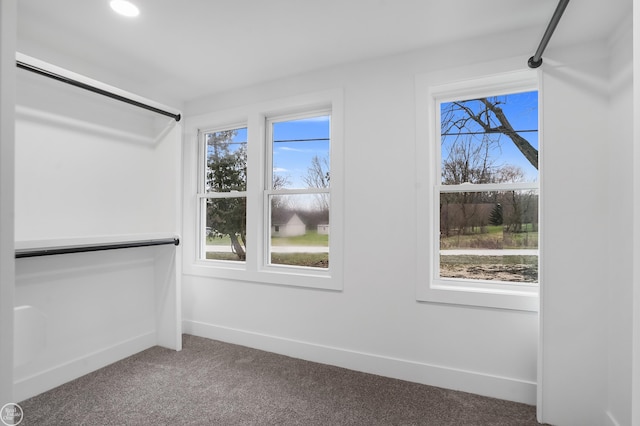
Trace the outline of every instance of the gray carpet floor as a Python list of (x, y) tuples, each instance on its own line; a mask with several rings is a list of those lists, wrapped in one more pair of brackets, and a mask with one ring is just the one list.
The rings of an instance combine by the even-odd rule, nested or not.
[(184, 349), (179, 352), (158, 347), (154, 347), (20, 403), (24, 411), (23, 425), (303, 425), (337, 426), (342, 425), (536, 425), (535, 407), (343, 369), (189, 335), (183, 335)]

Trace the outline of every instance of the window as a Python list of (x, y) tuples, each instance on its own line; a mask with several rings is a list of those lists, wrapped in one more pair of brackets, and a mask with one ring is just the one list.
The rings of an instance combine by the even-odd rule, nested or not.
[[(191, 193), (195, 202), (185, 206), (185, 273), (250, 281), (329, 289), (342, 289), (342, 141), (342, 95), (340, 91), (330, 91), (235, 109), (194, 118), (190, 122), (195, 155), (185, 154), (185, 193)], [(197, 243), (191, 249), (187, 243), (190, 237)]]
[[(420, 241), (418, 253), (424, 264), (419, 269), (418, 299), (428, 301), (477, 305), (515, 309), (536, 310), (539, 275), (539, 237), (538, 93), (535, 76), (528, 73), (516, 73), (507, 75), (425, 88), (426, 81), (417, 85), (418, 89), (427, 89), (426, 108), (419, 108), (419, 114), (429, 113), (427, 129), (418, 127), (418, 144), (428, 145), (418, 157), (418, 170), (424, 170), (425, 190), (419, 192), (418, 206)], [(427, 121), (425, 116), (417, 118)]]
[(246, 206), (247, 174), (247, 127), (232, 127), (219, 130), (201, 132), (202, 143), (203, 177), (200, 182), (201, 188), (199, 197), (201, 206), (200, 213), (202, 226), (200, 250), (201, 259), (212, 259), (228, 261), (246, 261)]
[(267, 263), (273, 265), (292, 265), (304, 267), (329, 268), (329, 234), (319, 231), (319, 227), (329, 226), (330, 212), (330, 112), (324, 111), (307, 116), (288, 118), (277, 118), (268, 120), (268, 148), (270, 162), (266, 165), (268, 173), (265, 194), (265, 209), (270, 211), (270, 230)]

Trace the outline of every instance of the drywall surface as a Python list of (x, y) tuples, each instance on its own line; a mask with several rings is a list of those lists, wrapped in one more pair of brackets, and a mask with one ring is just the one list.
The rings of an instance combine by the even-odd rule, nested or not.
[[(345, 95), (345, 258), (344, 291), (326, 292), (196, 276), (183, 277), (183, 314), (186, 331), (371, 372), (535, 404), (537, 399), (524, 388), (535, 391), (537, 379), (538, 317), (535, 313), (416, 303), (414, 262), (424, 261), (413, 254), (416, 222), (413, 155), (415, 139), (415, 101), (413, 80), (416, 74), (478, 65), (486, 61), (488, 73), (524, 68), (527, 54), (519, 49), (528, 37), (524, 32), (500, 40), (479, 40), (329, 69), (203, 99), (187, 104), (187, 112), (194, 115), (317, 90), (343, 88)], [(610, 293), (605, 284), (612, 279), (622, 280), (616, 285), (625, 286), (626, 272), (617, 277), (600, 265), (609, 265), (606, 249), (618, 241), (598, 224), (608, 223), (611, 215), (626, 215), (609, 208), (621, 195), (609, 179), (629, 170), (612, 173), (608, 145), (613, 143), (609, 125), (610, 114), (628, 104), (624, 94), (617, 97), (611, 110), (612, 84), (607, 63), (610, 45), (602, 41), (547, 53), (542, 71), (542, 269), (542, 335), (539, 413), (541, 420), (555, 424), (601, 425), (607, 417), (607, 385), (616, 386), (625, 366), (615, 369), (609, 384), (609, 359), (624, 358), (625, 338), (613, 339), (616, 347), (609, 350), (609, 309), (621, 295)], [(384, 234), (390, 250), (376, 249), (381, 222), (386, 224)], [(624, 421), (628, 403), (623, 401), (612, 409)], [(620, 140), (615, 152), (627, 152), (626, 143)], [(185, 227), (195, 225), (185, 213)]]
[(16, 315), (16, 341), (18, 352), (15, 368), (15, 394), (18, 401), (28, 398), (115, 361), (152, 346), (156, 343), (154, 264), (154, 250), (147, 248), (18, 259), (16, 263), (16, 308), (23, 315)]
[(14, 256), (13, 252), (14, 216), (14, 142), (15, 62), (14, 55), (16, 39), (16, 13), (17, 5), (15, 0), (9, 0), (0, 2), (0, 94), (0, 162), (0, 320), (0, 406), (13, 401), (12, 385), (13, 381), (13, 309), (14, 287)]
[(609, 257), (607, 286), (609, 299), (608, 342), (608, 402), (607, 415), (614, 424), (624, 425), (631, 424), (632, 389), (632, 359), (633, 273), (633, 234), (625, 224), (633, 224), (633, 172), (633, 129), (634, 123), (633, 92), (633, 53), (631, 15), (622, 26), (610, 42), (611, 50), (610, 70), (612, 85), (612, 90), (609, 107), (609, 134), (607, 138), (609, 169), (609, 194), (624, 194), (609, 203), (609, 223), (616, 225), (606, 227), (609, 234)]
[[(164, 120), (164, 128), (158, 128), (155, 114), (22, 70), (18, 72), (16, 123), (16, 241), (22, 241), (175, 231), (176, 212), (174, 206), (177, 199), (175, 181), (180, 159), (168, 156), (165, 147), (168, 133), (173, 136), (171, 147), (179, 146), (180, 132), (175, 129), (178, 125), (170, 117)], [(168, 176), (172, 183), (167, 185), (166, 179), (158, 176)]]
[[(415, 143), (428, 143), (415, 140), (416, 120), (427, 120), (416, 116), (415, 77), (419, 74), (474, 65), (489, 74), (526, 68), (526, 55), (520, 43), (532, 35), (519, 32), (511, 38), (498, 37), (473, 43), (457, 44), (319, 71), (195, 101), (186, 106), (188, 129), (189, 117), (255, 103), (323, 90), (340, 89), (344, 90), (345, 208), (344, 286), (342, 291), (324, 291), (191, 275), (183, 276), (183, 314), (185, 331), (363, 371), (535, 404), (538, 330), (537, 313), (423, 303), (416, 301), (416, 284), (427, 278), (416, 276), (416, 262), (427, 261), (416, 257), (416, 187)], [(184, 228), (195, 227), (195, 216), (190, 217), (185, 209)], [(185, 204), (189, 203), (193, 188), (185, 188)], [(194, 164), (185, 164), (185, 173), (192, 173)], [(193, 149), (193, 141), (185, 141), (186, 149)]]
[[(17, 76), (16, 141), (16, 246), (20, 249), (179, 237), (181, 126), (173, 120), (31, 73), (20, 71)], [(15, 307), (16, 353), (14, 376), (16, 399), (27, 398), (156, 344), (175, 349), (181, 348), (179, 273), (179, 246), (160, 246), (18, 259), (16, 269)]]
[[(633, 195), (634, 199), (633, 208), (633, 251), (635, 260), (640, 253), (640, 208), (640, 124), (637, 115), (640, 110), (640, 7), (633, 7), (633, 110), (634, 114), (633, 131)], [(640, 262), (635, 261), (633, 265), (633, 319), (632, 384), (632, 426), (640, 426)]]
[(542, 192), (543, 196), (542, 221), (543, 230), (542, 299), (542, 342), (541, 401), (542, 421), (554, 424), (598, 425), (604, 422), (607, 397), (608, 290), (606, 285), (609, 280), (607, 248), (609, 244), (609, 235), (604, 224), (609, 223), (609, 204), (618, 202), (618, 195), (609, 191), (609, 144), (613, 143), (608, 126), (610, 89), (605, 44), (581, 46), (548, 54), (543, 72), (543, 131), (544, 135)]

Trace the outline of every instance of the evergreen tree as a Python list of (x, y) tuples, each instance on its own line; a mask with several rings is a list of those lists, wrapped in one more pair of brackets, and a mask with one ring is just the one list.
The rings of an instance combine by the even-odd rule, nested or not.
[(490, 214), (489, 221), (490, 224), (494, 226), (502, 225), (503, 223), (503, 211), (502, 207), (500, 203), (496, 203)]
[[(238, 191), (246, 191), (246, 162), (247, 158), (246, 143), (240, 143), (232, 142), (238, 130), (228, 130), (207, 134), (207, 158), (206, 191), (220, 193)], [(207, 226), (211, 228), (211, 235), (218, 237), (229, 236), (233, 252), (237, 255), (239, 260), (245, 260), (246, 234), (246, 197), (232, 197), (230, 198), (211, 198), (207, 200)]]

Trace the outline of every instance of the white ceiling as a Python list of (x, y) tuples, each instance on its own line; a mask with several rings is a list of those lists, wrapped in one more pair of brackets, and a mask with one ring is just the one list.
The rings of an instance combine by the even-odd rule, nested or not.
[[(504, 33), (520, 29), (537, 29), (542, 35), (557, 5), (557, 0), (208, 0), (133, 0), (142, 11), (138, 18), (124, 18), (111, 11), (108, 0), (18, 0), (18, 51), (64, 67), (74, 64), (83, 70), (71, 69), (98, 79), (108, 75), (140, 87), (153, 88), (167, 97), (181, 102), (233, 88), (297, 74), (314, 69), (402, 52), (448, 42)], [(631, 11), (632, 0), (574, 0), (569, 4), (549, 47), (606, 37)], [(540, 38), (531, 41), (530, 49), (533, 55)]]

